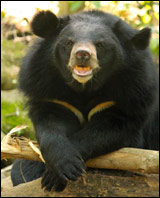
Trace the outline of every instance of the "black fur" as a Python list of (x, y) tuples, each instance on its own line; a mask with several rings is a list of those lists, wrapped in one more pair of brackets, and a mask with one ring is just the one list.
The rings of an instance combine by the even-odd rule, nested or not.
[[(20, 88), (28, 98), (29, 109), (29, 114), (35, 128), (37, 140), (46, 163), (46, 169), (42, 179), (42, 186), (50, 191), (53, 187), (57, 192), (63, 190), (67, 184), (67, 180), (75, 180), (82, 174), (84, 167), (84, 161), (90, 158), (117, 150), (123, 147), (132, 147), (159, 150), (158, 88), (158, 77), (155, 66), (151, 57), (148, 47), (150, 36), (150, 29), (146, 28), (140, 31), (134, 29), (117, 17), (100, 11), (91, 11), (79, 13), (71, 16), (59, 19), (49, 11), (42, 12), (35, 16), (31, 24), (33, 32), (39, 36), (44, 37), (34, 44), (25, 58), (19, 76), (19, 82)], [(73, 78), (71, 72), (67, 67), (72, 47), (72, 43), (81, 42), (90, 42), (95, 45), (100, 69), (86, 85), (82, 85)], [(61, 105), (45, 101), (48, 99), (56, 99), (67, 102), (81, 111), (86, 120), (90, 110), (100, 103), (107, 101), (114, 101), (115, 105), (105, 110), (100, 111), (94, 114), (89, 122), (86, 122), (85, 126), (81, 126), (77, 117), (68, 109)], [(17, 185), (16, 179), (13, 167), (12, 174), (13, 183)], [(29, 174), (25, 180), (30, 181)], [(38, 166), (34, 170), (39, 172)]]

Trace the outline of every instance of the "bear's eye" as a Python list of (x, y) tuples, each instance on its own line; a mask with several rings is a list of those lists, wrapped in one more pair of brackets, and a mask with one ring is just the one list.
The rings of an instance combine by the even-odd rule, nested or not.
[(99, 42), (96, 43), (96, 46), (100, 48), (104, 47), (104, 43), (99, 41)]
[(67, 46), (69, 47), (73, 46), (74, 42), (71, 40), (67, 40), (66, 43)]

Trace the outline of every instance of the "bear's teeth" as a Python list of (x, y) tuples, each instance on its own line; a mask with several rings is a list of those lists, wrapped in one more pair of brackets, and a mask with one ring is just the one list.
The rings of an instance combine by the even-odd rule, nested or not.
[(87, 71), (91, 70), (91, 66), (81, 66), (75, 65), (75, 69), (79, 71), (83, 71), (81, 70), (86, 71)]
[(92, 68), (89, 66), (85, 66), (81, 67), (77, 65), (74, 67), (74, 73), (77, 75), (82, 76), (86, 76), (91, 74), (92, 72)]

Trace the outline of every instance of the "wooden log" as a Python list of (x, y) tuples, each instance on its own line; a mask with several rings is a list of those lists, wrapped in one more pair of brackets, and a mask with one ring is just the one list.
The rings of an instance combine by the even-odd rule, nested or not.
[[(87, 161), (86, 164), (87, 167), (97, 168), (108, 169), (114, 169), (125, 170), (136, 171), (144, 173), (159, 173), (159, 151), (148, 150), (133, 148), (123, 148), (119, 150), (105, 155), (103, 155), (98, 157)], [(2, 140), (1, 147), (1, 159), (10, 158), (20, 158), (24, 159), (37, 161), (41, 161), (45, 162), (40, 152), (38, 143), (36, 141), (32, 141), (26, 138), (22, 137), (12, 137), (11, 132)], [(16, 129), (12, 129), (12, 132), (14, 132), (20, 128), (22, 127), (17, 127)]]
[(138, 174), (131, 172), (126, 171), (110, 170), (102, 170), (98, 169), (98, 170), (91, 169), (87, 171), (87, 176), (86, 180), (87, 184), (85, 186), (80, 178), (75, 182), (69, 181), (66, 189), (62, 192), (51, 192), (53, 193), (45, 192), (41, 187), (41, 178), (38, 179), (31, 182), (21, 184), (17, 186), (13, 187), (11, 185), (11, 181), (7, 179), (7, 181), (2, 180), (1, 189), (1, 196), (4, 197), (159, 197), (159, 174)]
[(93, 159), (89, 159), (86, 163), (87, 166), (90, 167), (94, 168), (111, 169), (127, 170), (132, 171), (136, 171), (144, 173), (159, 173), (159, 151), (148, 150), (144, 149), (130, 148), (123, 148), (119, 150), (105, 155), (103, 155)]

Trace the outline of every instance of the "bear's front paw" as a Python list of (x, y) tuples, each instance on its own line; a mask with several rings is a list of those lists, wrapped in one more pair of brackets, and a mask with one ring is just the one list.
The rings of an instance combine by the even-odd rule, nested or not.
[(44, 186), (46, 190), (51, 191), (51, 189), (54, 189), (56, 191), (63, 191), (67, 184), (68, 179), (69, 180), (76, 181), (79, 176), (84, 172), (85, 172), (85, 165), (83, 160), (79, 152), (72, 148), (68, 148), (67, 151), (67, 152), (64, 150), (60, 150), (62, 151), (58, 153), (60, 154), (54, 153), (54, 158), (50, 159), (47, 164), (49, 164), (48, 165), (44, 174), (42, 178), (42, 189)]
[(74, 181), (76, 181), (79, 176), (84, 172), (85, 166), (84, 162), (79, 152), (72, 148), (73, 149), (69, 149), (68, 147), (67, 152), (65, 150), (64, 152), (59, 159), (55, 160), (53, 166), (50, 166), (55, 173), (59, 178), (66, 179)]
[(50, 170), (47, 167), (42, 177), (42, 182), (41, 180), (42, 188), (43, 188), (47, 191), (55, 190), (55, 191), (59, 192), (64, 190), (67, 184), (67, 179), (64, 178), (63, 180), (61, 177), (61, 179), (57, 176)]

